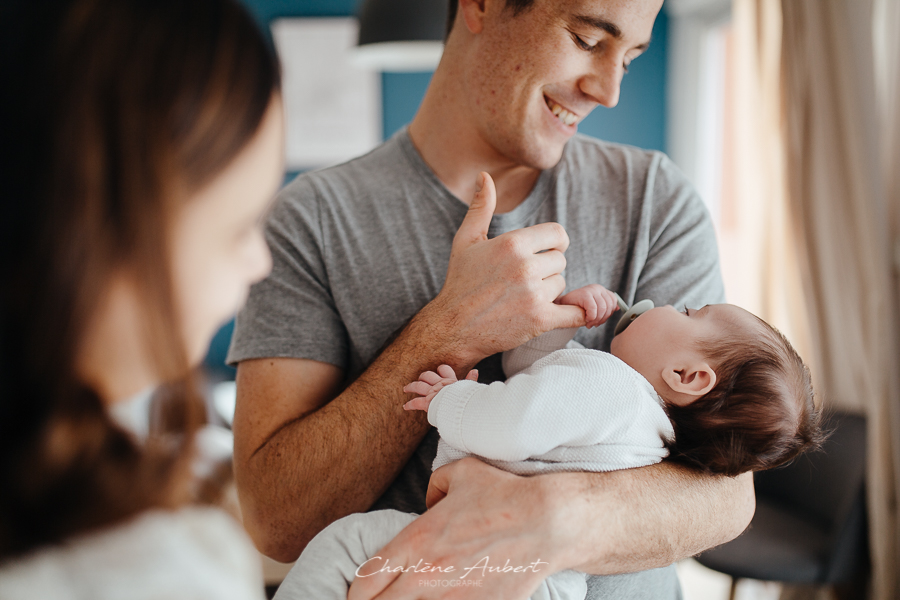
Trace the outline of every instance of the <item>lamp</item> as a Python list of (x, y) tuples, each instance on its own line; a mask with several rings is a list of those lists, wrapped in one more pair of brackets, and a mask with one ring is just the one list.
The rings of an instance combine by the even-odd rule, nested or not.
[(359, 12), (359, 36), (353, 59), (354, 63), (361, 68), (384, 71), (416, 71), (433, 70), (439, 62), (442, 52), (448, 9), (448, 0), (362, 0)]

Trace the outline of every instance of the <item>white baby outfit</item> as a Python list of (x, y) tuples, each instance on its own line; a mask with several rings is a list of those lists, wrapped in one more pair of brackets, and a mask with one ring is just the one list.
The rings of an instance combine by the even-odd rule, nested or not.
[[(428, 411), (428, 420), (441, 434), (434, 469), (470, 455), (504, 470), (522, 475), (567, 471), (609, 471), (656, 464), (668, 454), (662, 441), (675, 436), (660, 399), (650, 383), (634, 369), (609, 353), (585, 348), (572, 340), (577, 329), (551, 331), (503, 355), (503, 363), (508, 380), (487, 385), (471, 381), (460, 381), (444, 388), (433, 398)], [(372, 557), (416, 516), (387, 510), (349, 516), (334, 522), (311, 541), (279, 589), (275, 600), (344, 600), (358, 566)], [(585, 574), (569, 570), (551, 575), (530, 598), (534, 600), (584, 600), (587, 590)]]

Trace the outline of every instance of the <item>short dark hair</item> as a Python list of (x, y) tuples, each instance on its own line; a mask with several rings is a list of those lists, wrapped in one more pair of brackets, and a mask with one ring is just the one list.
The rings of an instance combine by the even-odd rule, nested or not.
[(666, 410), (675, 430), (675, 439), (666, 443), (672, 460), (685, 463), (706, 472), (734, 476), (747, 471), (765, 470), (787, 463), (806, 450), (818, 448), (826, 437), (822, 430), (822, 411), (817, 408), (809, 370), (784, 335), (758, 317), (760, 333), (736, 343), (733, 336), (704, 340), (701, 345), (704, 355), (714, 359), (717, 383), (709, 393), (685, 406), (667, 405)]
[[(533, 5), (534, 0), (506, 0), (506, 8), (512, 8), (515, 17), (528, 9)], [(453, 27), (458, 10), (458, 4), (459, 0), (449, 0), (448, 11), (448, 18), (446, 26), (445, 40), (448, 37)]]

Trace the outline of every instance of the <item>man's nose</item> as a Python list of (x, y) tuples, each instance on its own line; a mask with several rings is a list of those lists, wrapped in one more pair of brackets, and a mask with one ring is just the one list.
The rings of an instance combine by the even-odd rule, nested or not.
[(623, 62), (616, 57), (601, 56), (596, 59), (592, 71), (584, 75), (580, 82), (580, 90), (599, 104), (608, 108), (614, 108), (618, 102), (622, 77), (624, 73)]

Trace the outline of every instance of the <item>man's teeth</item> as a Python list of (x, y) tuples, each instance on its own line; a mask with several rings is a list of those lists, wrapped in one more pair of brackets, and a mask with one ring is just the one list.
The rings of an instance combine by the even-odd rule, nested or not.
[(547, 104), (551, 111), (566, 125), (572, 125), (578, 121), (578, 117), (565, 109), (548, 98), (546, 98)]

